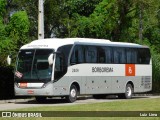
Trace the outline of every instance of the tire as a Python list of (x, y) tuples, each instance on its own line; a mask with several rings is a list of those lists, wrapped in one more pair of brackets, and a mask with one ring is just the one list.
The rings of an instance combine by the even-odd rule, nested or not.
[(76, 86), (75, 85), (71, 85), (70, 90), (69, 96), (66, 97), (68, 102), (71, 103), (75, 102), (77, 99), (78, 92)]
[(125, 93), (123, 94), (119, 94), (118, 97), (122, 99), (131, 99), (133, 95), (134, 90), (133, 89), (132, 85), (131, 84), (127, 84), (125, 89)]
[(126, 99), (131, 99), (133, 95), (133, 88), (131, 84), (128, 84), (126, 85), (125, 96)]
[(39, 103), (45, 103), (46, 101), (46, 97), (36, 97), (36, 101)]

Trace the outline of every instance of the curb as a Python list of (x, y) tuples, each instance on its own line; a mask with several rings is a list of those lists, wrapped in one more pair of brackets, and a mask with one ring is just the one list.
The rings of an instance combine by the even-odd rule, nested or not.
[(31, 99), (16, 99), (4, 100), (0, 100), (0, 104), (10, 103), (23, 102), (28, 102), (30, 100), (34, 100), (34, 98), (29, 98)]

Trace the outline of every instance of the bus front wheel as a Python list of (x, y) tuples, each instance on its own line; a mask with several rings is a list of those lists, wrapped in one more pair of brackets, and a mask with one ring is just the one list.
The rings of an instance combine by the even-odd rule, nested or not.
[(70, 90), (69, 96), (67, 96), (67, 100), (70, 104), (71, 103), (76, 101), (78, 92), (76, 86), (75, 85), (71, 85)]

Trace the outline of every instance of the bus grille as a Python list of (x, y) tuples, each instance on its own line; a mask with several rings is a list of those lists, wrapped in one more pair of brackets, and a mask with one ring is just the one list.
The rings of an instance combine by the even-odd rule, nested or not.
[(151, 88), (151, 77), (149, 76), (143, 76), (142, 79), (142, 87), (143, 85), (145, 89), (147, 89)]

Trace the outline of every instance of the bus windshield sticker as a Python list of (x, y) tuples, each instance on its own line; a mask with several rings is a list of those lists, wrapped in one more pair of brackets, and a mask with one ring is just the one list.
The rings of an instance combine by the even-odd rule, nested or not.
[(18, 71), (16, 71), (15, 74), (15, 76), (19, 77), (17, 78), (22, 78), (23, 76), (23, 74)]

